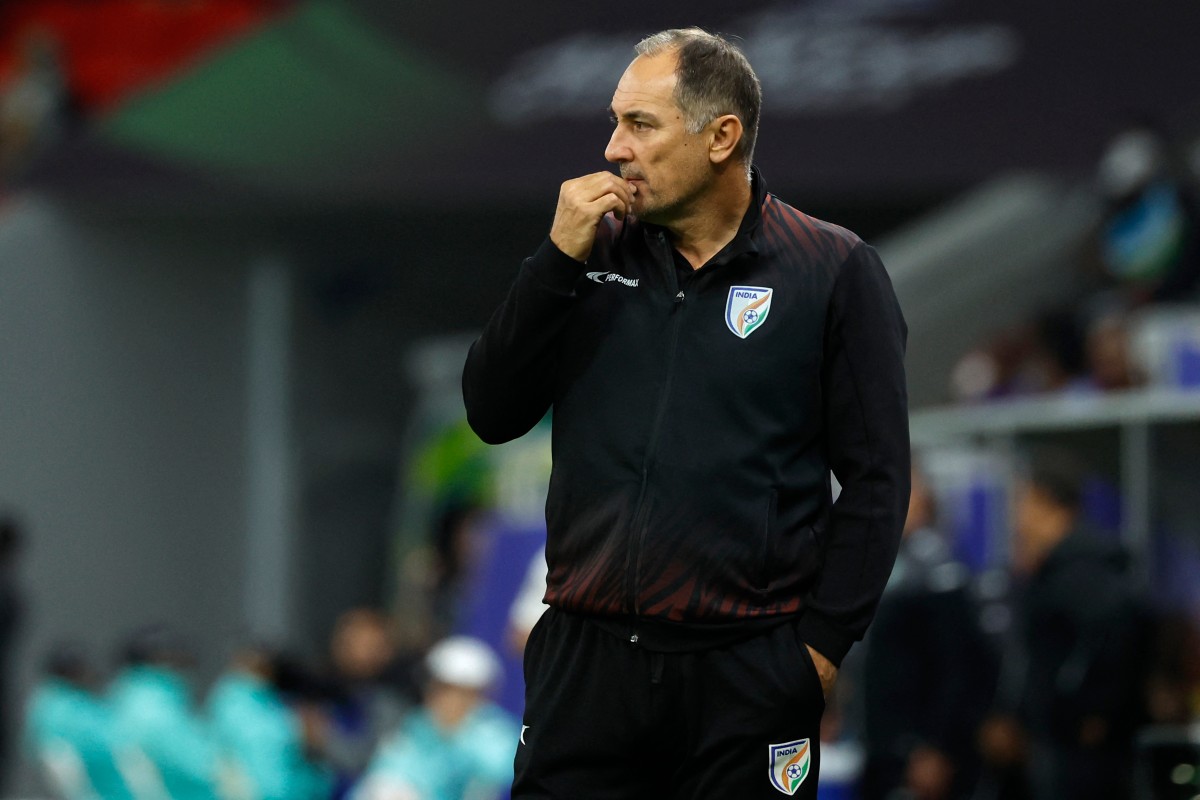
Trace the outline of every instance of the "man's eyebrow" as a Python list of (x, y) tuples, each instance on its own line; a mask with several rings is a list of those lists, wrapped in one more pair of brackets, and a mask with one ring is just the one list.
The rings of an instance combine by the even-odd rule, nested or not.
[(611, 105), (607, 109), (610, 120), (615, 121), (619, 119), (636, 121), (641, 120), (653, 123), (658, 123), (658, 117), (652, 113), (635, 108), (624, 112), (618, 115)]

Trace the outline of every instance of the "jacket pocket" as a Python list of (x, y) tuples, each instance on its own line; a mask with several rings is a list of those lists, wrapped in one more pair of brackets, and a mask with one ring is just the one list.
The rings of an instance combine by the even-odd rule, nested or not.
[(773, 564), (775, 556), (775, 536), (778, 502), (778, 489), (772, 489), (767, 498), (762, 527), (762, 537), (758, 562), (757, 588), (765, 600), (768, 593), (774, 571)]

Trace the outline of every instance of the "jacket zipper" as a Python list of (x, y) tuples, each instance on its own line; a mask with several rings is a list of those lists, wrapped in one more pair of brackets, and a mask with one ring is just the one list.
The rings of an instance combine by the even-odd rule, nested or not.
[(676, 357), (676, 351), (682, 320), (682, 314), (685, 292), (680, 288), (674, 272), (672, 257), (668, 250), (667, 261), (672, 283), (676, 290), (670, 312), (673, 316), (668, 348), (667, 370), (643, 460), (639, 494), (631, 529), (636, 539), (632, 544), (634, 551), (629, 561), (630, 569), (627, 578), (630, 606), (635, 616), (641, 613), (638, 591), (640, 580), (641, 557), (648, 528), (645, 512), (645, 502), (649, 476), (663, 422), (665, 417), (672, 388)]

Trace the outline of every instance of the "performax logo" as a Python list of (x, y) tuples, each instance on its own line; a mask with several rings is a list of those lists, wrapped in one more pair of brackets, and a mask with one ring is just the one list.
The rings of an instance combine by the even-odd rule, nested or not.
[(615, 273), (607, 272), (588, 272), (587, 277), (594, 282), (601, 283), (617, 282), (629, 287), (637, 288), (641, 279), (630, 279)]

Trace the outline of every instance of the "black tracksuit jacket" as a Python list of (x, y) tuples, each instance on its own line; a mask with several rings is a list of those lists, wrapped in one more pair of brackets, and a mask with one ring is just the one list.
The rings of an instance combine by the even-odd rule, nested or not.
[[(865, 632), (893, 565), (909, 495), (909, 442), (903, 361), (906, 327), (887, 274), (874, 250), (843, 228), (806, 216), (769, 194), (755, 169), (753, 200), (736, 237), (706, 265), (691, 273), (679, 269), (666, 230), (631, 219), (604, 218), (586, 266), (562, 253), (548, 240), (523, 265), (506, 299), (470, 350), (462, 380), (468, 420), (483, 441), (499, 444), (525, 434), (553, 407), (553, 468), (547, 503), (548, 604), (606, 620), (633, 619), (693, 630), (749, 627), (795, 616), (804, 640), (836, 663)], [(843, 489), (835, 504), (831, 495), (831, 471)]]

